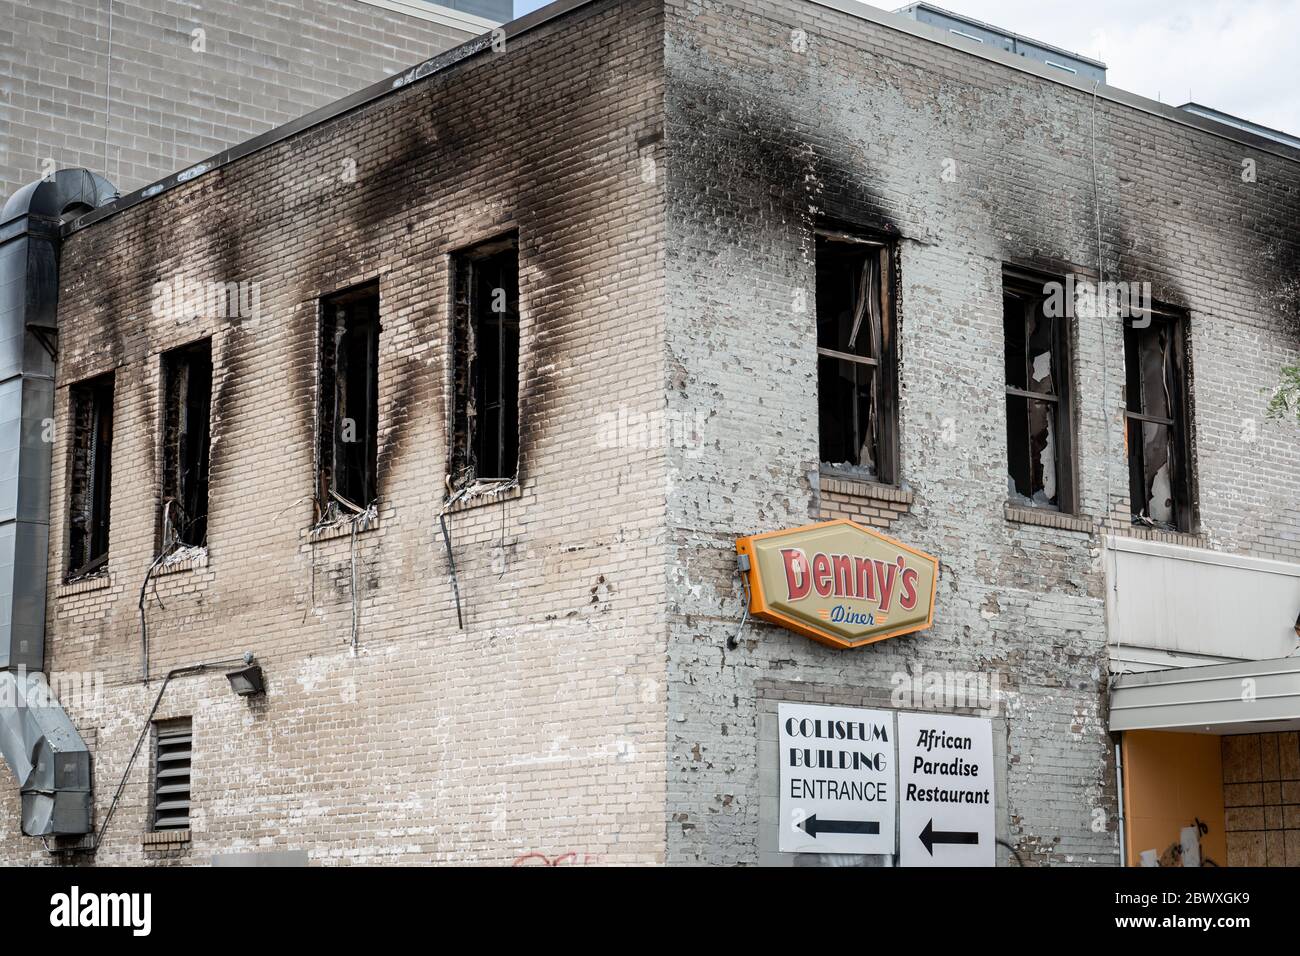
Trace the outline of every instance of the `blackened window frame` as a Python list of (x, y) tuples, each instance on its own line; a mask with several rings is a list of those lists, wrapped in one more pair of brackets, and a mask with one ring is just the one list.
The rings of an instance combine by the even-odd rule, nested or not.
[[(1188, 361), (1189, 316), (1185, 310), (1153, 302), (1150, 308), (1124, 320), (1125, 405), (1124, 416), (1124, 437), (1129, 477), (1130, 514), (1133, 524), (1182, 533), (1194, 533), (1196, 529), (1195, 478), (1192, 460), (1190, 376)], [(1134, 429), (1141, 433), (1145, 424), (1170, 429), (1172, 454), (1170, 482), (1172, 522), (1158, 522), (1140, 508), (1139, 487), (1146, 498), (1146, 441), (1134, 441)], [(1162, 370), (1163, 384), (1167, 391), (1169, 415), (1158, 415), (1151, 413), (1142, 384), (1139, 339), (1164, 333), (1168, 343)]]
[[(449, 257), (450, 325), (449, 339), (452, 407), (449, 449), (448, 492), (453, 495), (481, 481), (496, 484), (519, 481), (521, 466), (521, 431), (523, 416), (520, 376), (522, 344), (519, 269), (519, 231), (511, 230), (454, 251)], [(506, 308), (495, 321), (496, 340), (490, 343), (496, 351), (477, 347), (483, 315), (481, 309), (491, 310), (491, 304), (482, 302), (481, 282), (490, 275), (487, 270), (504, 270), (499, 275), (506, 275)], [(496, 429), (479, 429), (480, 409), (492, 405), (482, 390), (486, 387), (485, 358), (496, 355)], [(501, 467), (487, 469), (509, 473), (486, 474), (484, 461)]]
[[(1012, 478), (1012, 405), (1023, 400), (1027, 416), (1030, 402), (1040, 402), (1053, 408), (1053, 425), (1055, 448), (1056, 503), (1025, 502), (1018, 499), (1009, 500), (1015, 506), (1072, 515), (1079, 515), (1080, 497), (1078, 488), (1077, 437), (1074, 394), (1073, 303), (1065, 301), (1064, 292), (1069, 286), (1062, 277), (1004, 265), (1002, 274), (1004, 385), (1004, 411), (1007, 417), (1008, 459), (1008, 477)], [(1052, 297), (1048, 287), (1053, 284), (1062, 292), (1057, 297), (1064, 314), (1060, 316), (1043, 316), (1056, 320), (1049, 334), (1051, 341), (1050, 376), (1054, 391), (1037, 393), (1033, 389), (1014, 386), (1008, 379), (1013, 358), (1010, 354), (1011, 341), (1006, 334), (1008, 298), (1024, 303), (1023, 326), (1019, 341), (1024, 345), (1023, 358), (1024, 383), (1029, 384), (1032, 366), (1028, 329), (1030, 304), (1037, 302), (1039, 308)]]
[(157, 534), (158, 548), (206, 546), (210, 487), (211, 409), (213, 379), (212, 338), (204, 338), (166, 351), (159, 356), (163, 408), (159, 420), (161, 424), (162, 466)]
[[(899, 441), (898, 364), (898, 244), (894, 239), (866, 230), (849, 230), (822, 225), (814, 230), (814, 286), (813, 319), (817, 330), (818, 398), (819, 471), (824, 475), (897, 487), (901, 480)], [(824, 256), (817, 254), (827, 244), (845, 247), (836, 251), (837, 255), (848, 256), (853, 248), (863, 249), (863, 258), (874, 255), (878, 266), (881, 319), (879, 355), (847, 352), (822, 343), (823, 327), (817, 302), (822, 286), (818, 262), (824, 265)], [(825, 460), (825, 419), (828, 413), (823, 404), (826, 391), (822, 381), (822, 371), (828, 361), (873, 369), (872, 384), (877, 412), (874, 464), (869, 471), (857, 463), (844, 464)]]
[[(363, 513), (378, 499), (377, 459), (379, 404), (379, 371), (382, 301), (379, 279), (373, 279), (327, 294), (318, 299), (316, 444), (314, 493), (317, 522)], [(344, 442), (339, 421), (358, 416), (344, 413), (354, 409), (349, 393), (344, 395), (348, 408), (340, 408), (339, 344), (345, 336), (358, 335), (365, 356), (357, 380), (364, 381), (364, 399), (358, 400), (365, 413), (357, 424), (361, 442)], [(357, 494), (350, 476), (339, 486), (339, 459), (345, 460), (345, 473), (358, 478), (361, 494)], [(350, 456), (344, 445), (362, 445)]]
[[(69, 442), (67, 469), (67, 557), (65, 565), (65, 581), (106, 572), (109, 557), (111, 522), (112, 451), (116, 392), (115, 372), (110, 371), (69, 385)], [(80, 513), (84, 513), (86, 528), (79, 527), (77, 498), (84, 496)], [(80, 480), (77, 473), (79, 456), (86, 460), (86, 475)], [(89, 418), (89, 428), (80, 429), (77, 422), (84, 416)]]

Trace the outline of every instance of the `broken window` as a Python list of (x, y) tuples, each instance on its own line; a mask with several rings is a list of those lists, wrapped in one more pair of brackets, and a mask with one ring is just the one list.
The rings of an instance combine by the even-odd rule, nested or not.
[(1126, 377), (1126, 447), (1129, 465), (1131, 509), (1134, 523), (1174, 530), (1189, 531), (1193, 528), (1190, 457), (1187, 430), (1187, 412), (1185, 345), (1186, 327), (1184, 314), (1157, 305), (1149, 312), (1126, 322), (1124, 337)]
[(1069, 318), (1054, 313), (1062, 310), (1050, 307), (1049, 285), (1064, 286), (1059, 280), (1046, 280), (1004, 269), (1003, 282), (1003, 303), (1009, 499), (1017, 504), (1073, 512), (1075, 504), (1073, 489), (1073, 415), (1070, 394), (1071, 378)]
[(816, 239), (816, 291), (820, 457), (823, 469), (885, 483), (897, 482), (897, 419), (895, 353), (895, 326), (892, 287), (892, 247), (882, 242), (819, 230)]
[(317, 497), (318, 518), (322, 520), (366, 511), (377, 496), (376, 470), (378, 403), (379, 291), (376, 282), (322, 299), (318, 399)]
[(457, 253), (453, 258), (453, 341), (455, 409), (453, 429), (452, 486), (460, 490), (478, 481), (508, 481), (517, 476), (519, 449), (519, 324), (517, 236), (511, 235)]
[(153, 831), (188, 829), (190, 820), (192, 746), (192, 724), (189, 717), (155, 723), (155, 763), (153, 806)]
[(68, 488), (69, 512), (69, 542), (68, 577), (78, 577), (101, 571), (107, 565), (109, 541), (114, 375), (110, 373), (72, 386), (69, 391), (71, 423), (71, 452)]
[(166, 352), (162, 358), (163, 391), (164, 395), (163, 424), (161, 546), (193, 547), (206, 545), (208, 504), (212, 363), (211, 340), (206, 340)]

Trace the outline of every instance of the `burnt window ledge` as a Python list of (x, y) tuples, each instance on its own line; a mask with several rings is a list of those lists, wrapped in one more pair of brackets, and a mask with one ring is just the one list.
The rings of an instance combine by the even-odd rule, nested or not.
[(910, 513), (914, 494), (906, 488), (860, 479), (846, 479), (823, 471), (819, 476), (816, 515), (822, 521), (846, 518), (860, 524), (887, 532), (898, 519)]
[(860, 478), (851, 478), (839, 473), (823, 468), (819, 475), (820, 491), (824, 494), (829, 493), (853, 496), (885, 501), (910, 507), (915, 497), (911, 490), (898, 486)]
[(154, 577), (163, 576), (208, 568), (209, 560), (209, 553), (206, 546), (179, 547), (169, 554), (155, 569), (153, 573)]
[(66, 581), (56, 586), (55, 593), (56, 598), (62, 598), (84, 593), (110, 589), (113, 584), (113, 575), (105, 570), (99, 573), (71, 581)]
[(517, 482), (504, 487), (488, 487), (464, 494), (445, 506), (444, 514), (461, 512), (494, 504), (500, 502), (520, 499), (522, 495), (522, 486)]
[(1080, 533), (1092, 534), (1095, 529), (1093, 518), (1082, 514), (1070, 514), (1044, 508), (1036, 508), (1008, 503), (1004, 506), (1006, 520), (1013, 523), (1039, 526)]
[(373, 506), (367, 511), (341, 517), (327, 523), (317, 525), (303, 531), (308, 543), (313, 545), (322, 542), (364, 534), (378, 529), (380, 524), (380, 512)]
[(1179, 531), (1130, 523), (1126, 519), (1113, 522), (1107, 529), (1107, 533), (1120, 537), (1159, 542), (1187, 547), (1205, 549), (1209, 548), (1208, 538), (1204, 532)]

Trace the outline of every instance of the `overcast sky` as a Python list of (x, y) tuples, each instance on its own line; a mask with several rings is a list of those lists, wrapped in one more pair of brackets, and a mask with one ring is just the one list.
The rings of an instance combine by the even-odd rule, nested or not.
[[(1294, 134), (1300, 134), (1300, 0), (1009, 0), (937, 0), (935, 5), (1106, 62), (1109, 84), (1176, 106), (1191, 100)], [(515, 0), (516, 17), (545, 4), (542, 0)], [(903, 3), (872, 4), (894, 10)]]

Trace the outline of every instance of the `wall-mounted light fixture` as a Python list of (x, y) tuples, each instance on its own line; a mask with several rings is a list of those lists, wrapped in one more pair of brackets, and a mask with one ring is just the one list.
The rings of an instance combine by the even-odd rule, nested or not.
[(232, 689), (238, 695), (244, 697), (252, 696), (264, 693), (265, 687), (262, 669), (255, 661), (251, 652), (244, 655), (245, 666), (226, 674)]

